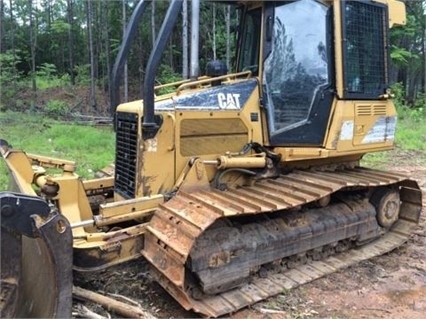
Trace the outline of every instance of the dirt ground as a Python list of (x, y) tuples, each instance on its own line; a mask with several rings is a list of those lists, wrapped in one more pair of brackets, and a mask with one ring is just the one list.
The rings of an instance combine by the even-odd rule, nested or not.
[[(419, 226), (406, 244), (388, 254), (365, 261), (357, 265), (327, 276), (259, 303), (229, 316), (234, 319), (251, 318), (326, 318), (353, 319), (358, 318), (417, 319), (426, 318), (426, 166), (399, 166), (391, 169), (399, 171), (417, 180), (423, 191), (423, 210)], [(117, 297), (124, 296), (138, 303), (150, 315), (160, 318), (193, 318), (199, 315), (185, 311), (150, 277), (148, 264), (142, 259), (117, 266), (93, 277), (76, 277), (76, 283), (80, 286), (99, 292), (113, 294)], [(118, 317), (112, 313), (107, 313), (100, 305), (86, 304), (94, 312), (105, 317)], [(81, 302), (74, 301), (74, 316), (79, 317)]]

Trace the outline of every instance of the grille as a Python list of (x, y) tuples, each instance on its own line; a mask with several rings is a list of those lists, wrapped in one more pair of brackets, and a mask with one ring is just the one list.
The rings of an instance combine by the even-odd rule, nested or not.
[(117, 114), (116, 139), (116, 149), (115, 172), (115, 191), (125, 198), (135, 198), (136, 185), (135, 181), (136, 177), (137, 149), (138, 123), (138, 118), (137, 114), (118, 112)]
[(344, 46), (345, 92), (347, 96), (363, 98), (376, 98), (383, 93), (387, 83), (387, 54), (385, 49), (387, 44), (386, 25), (387, 17), (385, 7), (381, 5), (357, 1), (345, 1), (344, 6)]
[(360, 105), (356, 105), (356, 112), (357, 116), (386, 116), (387, 114), (387, 110), (386, 105), (374, 104), (373, 105), (369, 104), (358, 104)]

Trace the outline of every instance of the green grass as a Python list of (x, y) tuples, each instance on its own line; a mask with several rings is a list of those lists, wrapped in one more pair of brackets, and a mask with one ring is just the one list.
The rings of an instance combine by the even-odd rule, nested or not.
[[(80, 125), (69, 123), (65, 124), (34, 114), (25, 114), (9, 112), (0, 113), (0, 138), (5, 140), (16, 149), (21, 149), (28, 153), (53, 157), (61, 159), (71, 160), (77, 162), (77, 174), (86, 178), (92, 177), (94, 172), (114, 161), (115, 135), (112, 127), (99, 127)], [(7, 189), (8, 181), (8, 174), (4, 162), (0, 160), (0, 190)]]
[(425, 126), (426, 119), (426, 115), (425, 118), (417, 119), (410, 118), (406, 119), (400, 121), (397, 127), (396, 136), (396, 146), (405, 150), (419, 150), (426, 151), (426, 124)]

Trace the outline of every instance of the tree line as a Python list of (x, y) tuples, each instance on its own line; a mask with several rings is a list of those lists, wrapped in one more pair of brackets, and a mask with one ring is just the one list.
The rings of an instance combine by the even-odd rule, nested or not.
[[(23, 89), (31, 88), (34, 101), (38, 91), (56, 81), (58, 85), (82, 85), (90, 87), (90, 104), (95, 109), (97, 104), (95, 91), (103, 90), (106, 94), (109, 89), (109, 77), (128, 20), (138, 1), (131, 0), (0, 0), (0, 56), (1, 70), (0, 74), (1, 96), (0, 104), (13, 104), (15, 95)], [(406, 2), (408, 17), (406, 26), (395, 28), (391, 33), (391, 56), (393, 63), (391, 70), (391, 81), (401, 83), (400, 87), (405, 93), (407, 101), (414, 103), (419, 94), (426, 92), (426, 0), (411, 0)], [(235, 45), (235, 28), (238, 18), (238, 13), (233, 6), (216, 4), (202, 0), (200, 10), (200, 69), (204, 68), (207, 61), (215, 59), (224, 60), (231, 67)], [(123, 100), (140, 96), (140, 90), (144, 76), (144, 69), (169, 3), (168, 1), (153, 1), (147, 10), (143, 23), (139, 26), (137, 40), (133, 45), (127, 63), (124, 79)], [(178, 23), (179, 32), (175, 32), (167, 47), (156, 81), (161, 84), (188, 77), (188, 58), (190, 26), (189, 20), (191, 5), (191, 0), (185, 0), (183, 13)]]
[[(22, 80), (30, 84), (33, 93), (44, 86), (43, 78), (54, 78), (70, 85), (88, 85), (91, 89), (91, 105), (96, 108), (96, 88), (108, 92), (109, 79), (114, 61), (119, 49), (125, 27), (138, 1), (131, 0), (0, 0), (0, 53), (2, 94), (4, 99), (19, 91)], [(230, 5), (220, 6), (207, 2), (202, 2), (200, 9), (201, 33), (200, 46), (200, 65), (204, 68), (206, 61), (218, 58), (229, 61), (233, 43), (229, 41), (232, 20), (235, 26), (237, 14)], [(137, 41), (133, 45), (128, 58), (124, 81), (125, 87), (123, 94), (125, 101), (129, 95), (138, 96), (144, 76), (144, 69), (169, 3), (168, 1), (153, 1), (147, 9), (144, 19), (138, 29)], [(179, 32), (175, 32), (168, 45), (157, 81), (160, 84), (188, 77), (189, 22), (190, 0), (185, 0), (183, 14), (178, 24)]]
[(405, 3), (407, 11), (407, 21), (405, 26), (395, 28), (391, 30), (390, 41), (391, 39), (391, 56), (393, 63), (391, 70), (391, 78), (392, 82), (401, 84), (400, 86), (404, 91), (407, 104), (413, 105), (422, 93), (421, 99), (424, 103), (426, 100), (426, 0), (406, 0)]

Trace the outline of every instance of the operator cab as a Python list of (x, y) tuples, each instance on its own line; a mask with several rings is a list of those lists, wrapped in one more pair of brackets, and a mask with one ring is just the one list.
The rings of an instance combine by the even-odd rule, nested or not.
[(243, 17), (240, 43), (241, 51), (238, 56), (237, 71), (250, 70), (254, 76), (258, 76), (262, 86), (262, 102), (266, 115), (269, 138), (269, 145), (274, 146), (324, 146), (329, 120), (337, 90), (334, 63), (339, 64), (343, 62), (343, 95), (338, 97), (345, 99), (378, 99), (385, 91), (388, 85), (386, 77), (387, 55), (384, 44), (387, 40), (386, 32), (387, 10), (385, 6), (371, 1), (342, 1), (340, 10), (343, 14), (342, 32), (344, 40), (343, 54), (335, 52), (334, 42), (333, 7), (324, 1), (308, 0), (299, 1), (265, 2), (263, 7), (247, 10)]

